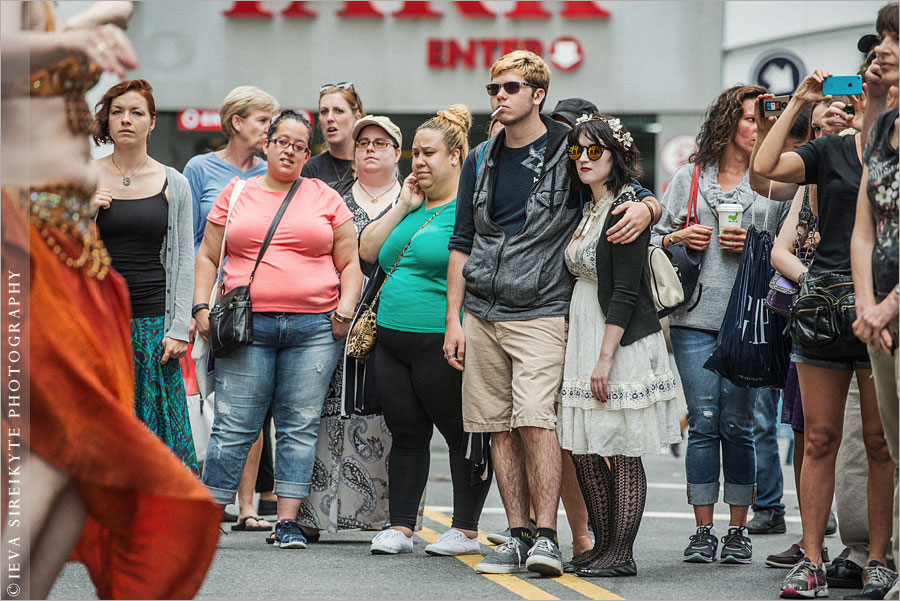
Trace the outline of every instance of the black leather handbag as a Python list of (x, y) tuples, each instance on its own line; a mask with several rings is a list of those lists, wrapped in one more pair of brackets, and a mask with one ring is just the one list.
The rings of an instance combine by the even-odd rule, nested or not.
[(276, 229), (287, 207), (300, 185), (301, 177), (292, 185), (274, 218), (263, 241), (247, 285), (236, 287), (219, 297), (209, 312), (210, 334), (210, 345), (215, 358), (226, 357), (238, 348), (252, 343), (253, 315), (250, 288), (255, 273), (270, 243)]
[(838, 274), (827, 273), (816, 276), (807, 276), (801, 287), (799, 295), (792, 309), (790, 328), (791, 337), (805, 347), (819, 347), (838, 342), (859, 344), (860, 342), (853, 332), (852, 325), (856, 318), (855, 303), (855, 292), (851, 276)]

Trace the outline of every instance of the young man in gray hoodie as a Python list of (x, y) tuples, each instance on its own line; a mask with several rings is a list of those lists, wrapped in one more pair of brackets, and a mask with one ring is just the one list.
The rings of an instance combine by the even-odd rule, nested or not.
[[(451, 238), (447, 285), (447, 308), (444, 353), (451, 365), (463, 372), (463, 421), (467, 432), (490, 432), (492, 458), (510, 529), (511, 538), (477, 565), (478, 572), (510, 573), (528, 570), (551, 576), (563, 575), (563, 566), (556, 533), (556, 517), (560, 493), (561, 467), (554, 406), (561, 381), (567, 330), (567, 317), (574, 281), (564, 264), (564, 252), (583, 213), (578, 196), (570, 194), (566, 171), (568, 126), (541, 115), (551, 74), (545, 62), (533, 53), (521, 50), (503, 56), (490, 68), (491, 82), (487, 87), (492, 109), (505, 129), (470, 153), (461, 173), (454, 233)], [(534, 508), (538, 532), (533, 533), (529, 525), (529, 501)], [(623, 228), (640, 231), (648, 224), (635, 227), (623, 223)], [(648, 214), (647, 208), (636, 207), (633, 211)]]

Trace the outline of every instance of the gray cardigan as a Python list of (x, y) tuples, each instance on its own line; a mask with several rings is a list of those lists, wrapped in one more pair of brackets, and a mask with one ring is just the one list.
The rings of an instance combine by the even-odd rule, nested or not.
[[(713, 165), (701, 170), (698, 189), (698, 215), (700, 223), (714, 228), (709, 245), (703, 253), (701, 270), (697, 286), (690, 301), (670, 315), (670, 325), (712, 331), (720, 329), (741, 260), (742, 255), (724, 251), (719, 245), (718, 236), (719, 232), (716, 208), (722, 203), (737, 203), (743, 206), (742, 226), (745, 230), (752, 221), (758, 231), (769, 230), (773, 240), (790, 207), (790, 202), (771, 201), (755, 192), (750, 188), (748, 171), (737, 187), (724, 193), (718, 183), (718, 165)], [(680, 229), (686, 221), (687, 207), (694, 164), (688, 164), (679, 168), (673, 176), (662, 198), (663, 217), (653, 228), (650, 243), (661, 246), (664, 235)], [(688, 313), (688, 309), (696, 302), (702, 288), (699, 304)]]
[(188, 180), (174, 168), (165, 166), (169, 207), (167, 231), (164, 237), (160, 255), (160, 259), (166, 271), (166, 292), (164, 330), (164, 336), (183, 341), (188, 341), (193, 299), (194, 257), (192, 207), (192, 199)]

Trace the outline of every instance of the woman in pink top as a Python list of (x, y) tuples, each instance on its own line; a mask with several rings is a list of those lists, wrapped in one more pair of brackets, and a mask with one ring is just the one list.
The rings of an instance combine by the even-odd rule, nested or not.
[[(248, 450), (257, 437), (271, 403), (277, 435), (275, 475), (278, 512), (274, 546), (282, 548), (305, 548), (306, 541), (295, 520), (302, 499), (309, 494), (321, 410), (328, 383), (342, 349), (362, 284), (352, 215), (336, 192), (315, 178), (304, 178), (287, 208), (254, 277), (251, 289), (253, 305), (253, 343), (216, 360), (216, 414), (202, 479), (215, 499), (224, 506), (233, 501)], [(265, 146), (267, 174), (248, 179), (231, 212), (225, 244), (227, 272), (224, 279), (225, 291), (247, 284), (265, 235), (288, 190), (293, 186), (309, 156), (310, 126), (299, 114), (287, 110), (272, 122)], [(200, 335), (208, 340), (209, 326), (207, 300), (213, 287), (235, 178), (223, 191), (212, 208), (195, 267), (194, 313)]]

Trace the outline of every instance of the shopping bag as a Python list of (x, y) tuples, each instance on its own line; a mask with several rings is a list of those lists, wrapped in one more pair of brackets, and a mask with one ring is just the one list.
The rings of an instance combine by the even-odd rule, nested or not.
[(204, 461), (211, 434), (214, 418), (214, 403), (215, 396), (213, 392), (207, 397), (202, 397), (198, 394), (187, 395), (187, 400), (188, 412), (197, 459), (200, 463)]
[(769, 262), (773, 239), (767, 231), (758, 232), (752, 223), (747, 229), (745, 246), (724, 318), (712, 354), (703, 366), (738, 386), (748, 388), (783, 388), (787, 378), (791, 341), (785, 333), (787, 319), (766, 309), (765, 300), (769, 290), (768, 284), (775, 273)]
[(214, 392), (215, 388), (214, 357), (209, 342), (197, 335), (191, 349), (191, 356), (195, 368), (194, 373), (199, 394), (202, 399), (208, 399)]

